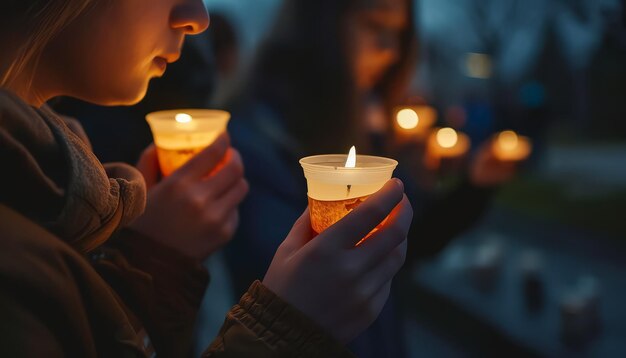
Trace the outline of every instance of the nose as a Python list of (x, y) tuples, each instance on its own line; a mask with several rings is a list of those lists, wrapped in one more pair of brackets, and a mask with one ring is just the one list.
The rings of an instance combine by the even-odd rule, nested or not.
[(170, 18), (170, 26), (174, 29), (182, 29), (187, 34), (192, 35), (201, 33), (207, 29), (210, 21), (209, 16), (202, 0), (188, 0), (176, 6), (172, 11)]

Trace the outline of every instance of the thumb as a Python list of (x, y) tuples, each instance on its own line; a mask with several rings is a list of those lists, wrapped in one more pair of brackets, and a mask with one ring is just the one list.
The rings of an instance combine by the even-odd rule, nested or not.
[(149, 189), (158, 183), (160, 176), (160, 172), (156, 149), (155, 145), (151, 143), (142, 153), (136, 167), (143, 175), (147, 185), (147, 189)]
[(280, 246), (280, 250), (289, 256), (301, 249), (304, 246), (311, 240), (313, 236), (310, 219), (309, 209), (307, 208), (297, 221), (296, 221), (287, 237)]

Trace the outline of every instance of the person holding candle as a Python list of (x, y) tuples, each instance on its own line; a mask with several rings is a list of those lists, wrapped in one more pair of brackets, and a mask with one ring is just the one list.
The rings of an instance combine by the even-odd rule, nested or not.
[[(406, 83), (410, 78), (417, 40), (414, 31), (414, 2), (403, 0), (316, 0), (285, 0), (274, 28), (261, 48), (248, 79), (225, 106), (233, 115), (230, 125), (234, 145), (242, 154), (251, 191), (239, 209), (243, 223), (226, 252), (237, 290), (241, 290), (254, 275), (264, 271), (270, 263), (275, 249), (281, 243), (277, 238), (289, 231), (291, 223), (308, 203), (302, 192), (307, 187), (298, 160), (306, 156), (322, 154), (346, 154), (354, 144), (359, 152), (398, 159), (397, 175), (403, 178), (411, 201), (419, 210), (410, 237), (408, 261), (413, 262), (436, 253), (449, 241), (476, 221), (487, 206), (491, 193), (492, 175), (484, 170), (489, 148), (481, 148), (471, 169), (485, 176), (469, 178), (454, 191), (443, 197), (432, 198), (417, 186), (419, 176), (415, 176), (408, 164), (421, 161), (421, 157), (410, 155), (399, 157), (388, 148), (394, 147), (389, 116), (405, 99)], [(361, 357), (403, 356), (401, 324), (390, 303), (375, 325), (349, 347)]]
[[(347, 154), (352, 145), (360, 153), (394, 157), (374, 150), (383, 141), (379, 129), (385, 125), (385, 111), (390, 111), (402, 101), (405, 84), (410, 78), (416, 39), (413, 29), (413, 3), (405, 0), (350, 0), (346, 1), (324, 0), (285, 0), (278, 15), (275, 27), (261, 47), (248, 79), (225, 106), (234, 115), (229, 125), (234, 145), (242, 154), (251, 191), (240, 208), (242, 222), (232, 243), (225, 249), (236, 291), (243, 290), (250, 278), (266, 270), (280, 241), (275, 236), (284, 236), (303, 208), (307, 207), (306, 182), (298, 160), (309, 155), (328, 154)], [(402, 332), (392, 305), (388, 303), (376, 324), (350, 344), (349, 348), (359, 357), (404, 356)], [(409, 191), (412, 184), (404, 181)], [(376, 134), (371, 137), (372, 127)]]
[[(232, 39), (227, 32), (226, 36), (216, 36), (216, 31), (221, 34), (219, 17), (212, 11), (210, 30), (187, 39), (182, 47), (180, 60), (170, 65), (164, 76), (153, 80), (146, 95), (139, 104), (131, 106), (100, 106), (68, 97), (55, 100), (50, 103), (56, 112), (75, 118), (84, 126), (95, 154), (103, 162), (123, 162), (133, 165), (139, 162), (139, 168), (148, 183), (148, 200), (146, 212), (165, 213), (169, 221), (191, 223), (184, 226), (185, 232), (177, 232), (179, 246), (193, 237), (211, 238), (197, 241), (205, 248), (210, 244), (210, 249), (216, 249), (231, 239), (238, 220), (236, 210), (232, 210), (214, 201), (208, 201), (202, 210), (195, 211), (196, 220), (179, 210), (159, 210), (159, 207), (169, 208), (168, 199), (175, 199), (180, 203), (185, 196), (193, 201), (201, 188), (171, 183), (182, 176), (167, 177), (164, 181), (164, 175), (158, 167), (158, 139), (152, 134), (146, 118), (146, 114), (169, 109), (203, 108), (207, 106), (207, 99), (213, 97), (221, 86), (220, 72), (227, 66), (219, 61), (229, 55), (219, 53), (227, 47), (236, 49), (237, 43), (225, 44)], [(213, 251), (208, 259), (204, 260), (203, 265), (212, 273), (211, 282), (204, 295), (204, 304), (201, 308), (195, 329), (204, 332), (203, 342), (194, 342), (194, 352), (200, 354), (217, 334), (223, 322), (223, 318), (241, 294), (233, 292), (221, 252)], [(160, 153), (171, 154), (172, 160), (166, 160), (166, 165), (180, 163), (207, 144), (203, 143), (192, 150), (183, 150), (184, 155), (167, 150)], [(160, 234), (166, 231), (144, 219), (144, 228)], [(165, 185), (176, 190), (176, 195), (156, 196), (151, 193), (167, 193), (160, 188)], [(203, 314), (203, 311), (216, 312), (210, 316)], [(210, 170), (202, 163), (196, 163), (202, 166), (201, 170)], [(234, 160), (239, 160), (239, 155), (229, 156)], [(200, 191), (209, 191), (210, 187), (204, 186)], [(154, 140), (157, 147), (149, 147)], [(168, 222), (156, 219), (157, 223)], [(177, 147), (170, 145), (170, 150)], [(181, 215), (182, 221), (176, 218)]]
[[(44, 104), (52, 98), (63, 94), (100, 104), (132, 104), (143, 98), (150, 78), (161, 76), (169, 62), (176, 61), (184, 36), (204, 31), (209, 22), (201, 0), (139, 0), (135, 1), (63, 0), (10, 0), (0, 3), (0, 164), (4, 170), (0, 183), (0, 355), (14, 357), (68, 356), (145, 357), (182, 357), (189, 351), (190, 331), (208, 277), (196, 257), (207, 253), (178, 251), (177, 236), (158, 239), (127, 230), (113, 240), (114, 233), (142, 213), (146, 194), (144, 181), (138, 171), (126, 165), (103, 167), (86, 144), (61, 118)], [(226, 318), (222, 332), (204, 354), (208, 357), (291, 356), (350, 356), (343, 346), (375, 319), (389, 295), (391, 279), (403, 263), (412, 211), (399, 180), (391, 180), (377, 193), (334, 226), (313, 239), (307, 212), (303, 213), (277, 252), (263, 282), (255, 282)], [(173, 175), (187, 179), (176, 185), (217, 187), (223, 180), (218, 171), (207, 176), (198, 164), (213, 168), (230, 152), (228, 138), (224, 135)], [(387, 223), (357, 249), (353, 246), (384, 219)], [(161, 226), (178, 225), (163, 213)], [(191, 182), (199, 177), (206, 179), (201, 185)], [(196, 203), (204, 206), (206, 197)]]

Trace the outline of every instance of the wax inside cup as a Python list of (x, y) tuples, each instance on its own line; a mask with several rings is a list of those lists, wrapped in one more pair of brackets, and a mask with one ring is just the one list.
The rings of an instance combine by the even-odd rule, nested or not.
[[(228, 112), (217, 110), (185, 109), (162, 111), (147, 114), (146, 119), (150, 126), (153, 135), (162, 172), (166, 176), (181, 166), (203, 149), (212, 144), (219, 135), (225, 131), (230, 117)], [(191, 121), (181, 123), (176, 121), (176, 116), (181, 114), (187, 116)]]
[(391, 177), (398, 163), (394, 160), (380, 157), (357, 155), (356, 168), (344, 168), (348, 155), (322, 155), (318, 156), (307, 157), (300, 160), (307, 182), (312, 224), (314, 230), (319, 233), (345, 216), (369, 196), (380, 190)]

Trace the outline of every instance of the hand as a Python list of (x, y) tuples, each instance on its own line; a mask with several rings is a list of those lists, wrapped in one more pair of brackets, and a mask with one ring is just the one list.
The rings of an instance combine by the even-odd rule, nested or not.
[[(288, 236), (278, 249), (263, 281), (264, 285), (315, 321), (342, 343), (348, 343), (369, 326), (378, 316), (389, 296), (392, 279), (403, 264), (406, 256), (407, 236), (413, 214), (411, 206), (403, 191), (403, 185), (398, 179), (392, 179), (377, 193), (372, 196), (341, 220), (313, 239), (308, 210), (297, 221)], [(373, 229), (389, 215), (388, 222), (356, 248), (355, 245)]]
[(134, 221), (130, 226), (135, 230), (161, 243), (176, 249), (190, 257), (202, 260), (226, 244), (233, 236), (238, 225), (239, 218), (237, 208), (240, 203), (248, 192), (248, 185), (243, 176), (243, 166), (239, 152), (229, 147), (229, 139), (227, 134), (223, 134), (210, 146), (201, 152), (172, 174), (158, 183), (159, 170), (155, 147), (151, 146), (144, 151), (138, 164), (138, 168), (144, 175), (149, 189), (146, 210), (143, 215)]
[(502, 161), (495, 157), (492, 149), (493, 141), (488, 141), (482, 144), (475, 156), (470, 163), (469, 174), (470, 180), (472, 184), (481, 187), (489, 187), (503, 184), (513, 179), (517, 172), (517, 162), (508, 162)]

